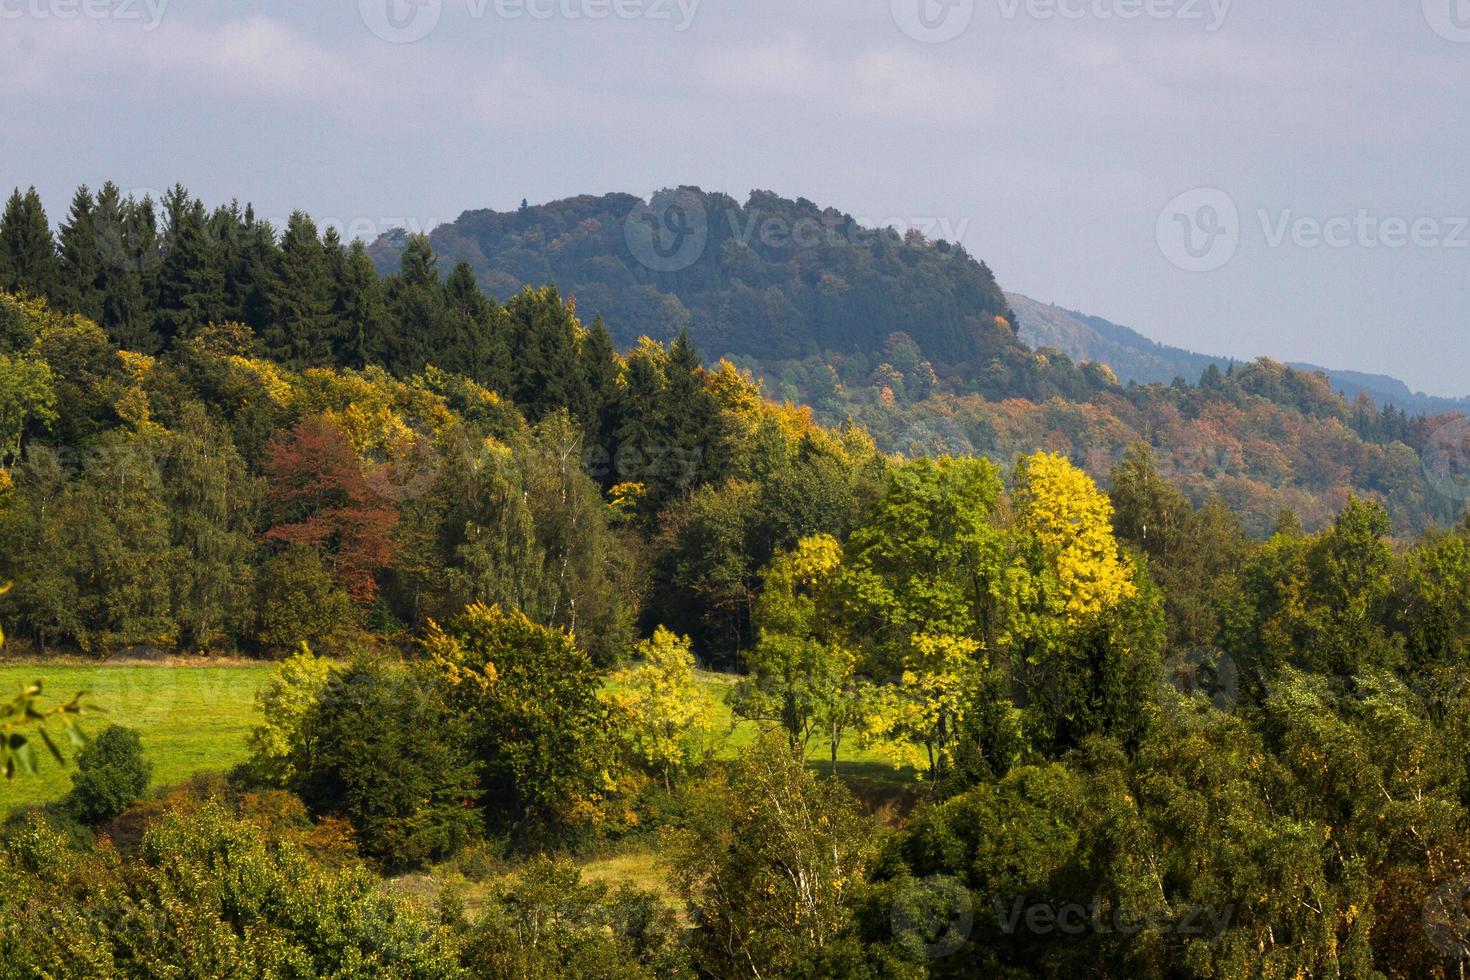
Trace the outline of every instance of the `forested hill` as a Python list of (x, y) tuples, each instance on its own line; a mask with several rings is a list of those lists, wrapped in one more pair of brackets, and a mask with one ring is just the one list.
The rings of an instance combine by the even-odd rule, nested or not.
[[(1040, 448), (1059, 453), (1103, 479), (1135, 442), (1150, 443), (1167, 474), (1198, 506), (1218, 496), (1237, 512), (1250, 533), (1265, 537), (1288, 509), (1310, 530), (1326, 526), (1352, 496), (1386, 502), (1402, 535), (1457, 521), (1470, 494), (1464, 476), (1470, 426), (1461, 416), (1425, 417), (1343, 399), (1323, 376), (1265, 360), (1203, 373), (1198, 383), (1125, 384), (1103, 363), (1075, 360), (1057, 349), (1029, 349), (1015, 334), (1011, 309), (987, 268), (958, 249), (916, 234), (867, 233), (845, 216), (758, 193), (741, 209), (728, 198), (683, 189), (644, 214), (633, 197), (588, 198), (548, 207), (560, 222), (547, 226), (530, 207), (513, 215), (469, 214), (434, 239), (408, 238), (393, 273), (380, 276), (369, 250), (295, 212), (280, 229), (235, 204), (210, 209), (179, 186), (158, 202), (126, 198), (110, 183), (94, 194), (82, 187), (55, 231), (35, 192), (13, 194), (0, 217), (0, 292), (46, 299), (52, 312), (80, 314), (102, 331), (97, 336), (129, 355), (180, 355), (213, 327), (244, 324), (237, 352), (288, 370), (381, 370), (400, 380), (437, 372), (464, 377), (537, 422), (557, 407), (567, 408), (607, 460), (650, 438), (645, 411), (622, 403), (645, 388), (660, 399), (658, 378), (633, 369), (665, 348), (686, 388), (704, 371), (732, 378), (718, 363), (724, 353), (774, 400), (810, 405), (819, 424), (862, 426), (884, 453), (984, 455), (1006, 466)], [(16, 433), (15, 412), (0, 412), (0, 464), (12, 463), (27, 438), (82, 444), (132, 404), (66, 412), (53, 424), (34, 412)], [(67, 356), (52, 366), (81, 399), (102, 398), (113, 374)], [(517, 225), (517, 247), (463, 259), (466, 227)], [(681, 435), (690, 413), (670, 394), (654, 449), (693, 451)], [(643, 296), (651, 310), (609, 332), (598, 295)], [(34, 337), (0, 317), (0, 350), (30, 350)], [(605, 491), (641, 470), (624, 459), (597, 475)], [(657, 340), (684, 323), (703, 343)], [(512, 293), (510, 283), (545, 274), (549, 281)], [(757, 316), (734, 315), (757, 290)], [(488, 277), (505, 302), (486, 296), (478, 282)], [(651, 347), (627, 338), (652, 335)]]
[[(1132, 329), (1101, 318), (1035, 300), (1019, 294), (1007, 293), (1008, 301), (1017, 314), (1018, 336), (1032, 348), (1053, 347), (1078, 361), (1094, 361), (1107, 364), (1123, 382), (1170, 384), (1175, 379), (1197, 380), (1211, 364), (1225, 372), (1234, 362), (1232, 358), (1205, 354), (1158, 343)], [(1337, 392), (1350, 401), (1365, 393), (1380, 409), (1389, 406), (1411, 413), (1435, 414), (1470, 410), (1470, 397), (1454, 398), (1438, 397), (1415, 391), (1402, 381), (1387, 375), (1323, 367), (1307, 362), (1292, 362), (1289, 366), (1298, 371), (1323, 374)]]
[[(907, 332), (938, 367), (985, 363), (1016, 341), (1011, 330), (997, 330), (997, 316), (1012, 324), (1016, 321), (991, 271), (956, 244), (928, 237), (943, 230), (937, 227), (906, 231), (866, 227), (850, 214), (762, 191), (752, 192), (744, 205), (729, 195), (687, 187), (655, 194), (649, 203), (629, 194), (576, 197), (508, 212), (473, 210), (430, 234), (434, 250), (447, 265), (466, 260), (485, 289), (500, 299), (551, 281), (576, 299), (579, 312), (588, 320), (601, 315), (618, 344), (630, 346), (643, 334), (666, 342), (684, 330), (706, 356), (753, 355), (765, 361), (796, 359), (825, 352), (875, 354), (892, 332)], [(406, 234), (382, 238), (371, 250), (381, 273), (397, 272)]]

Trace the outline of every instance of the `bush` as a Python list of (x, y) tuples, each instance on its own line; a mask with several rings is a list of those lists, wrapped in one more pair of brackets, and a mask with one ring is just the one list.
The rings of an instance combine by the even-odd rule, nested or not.
[(467, 841), (479, 820), (471, 805), (477, 795), (465, 731), (420, 684), (419, 676), (407, 670), (370, 662), (358, 662), (332, 676), (302, 726), (310, 751), (298, 766), (297, 782), (300, 794), (314, 815), (338, 814), (352, 823), (362, 852), (392, 868), (412, 867), (456, 853)]
[(139, 800), (147, 789), (153, 766), (143, 758), (140, 740), (136, 732), (113, 724), (105, 729), (79, 754), (72, 788), (65, 801), (66, 808), (84, 823), (95, 824), (115, 817)]

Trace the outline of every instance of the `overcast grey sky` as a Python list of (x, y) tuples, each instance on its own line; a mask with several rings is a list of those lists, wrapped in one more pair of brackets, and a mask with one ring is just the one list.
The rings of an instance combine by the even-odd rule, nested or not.
[(365, 233), (382, 224), (433, 225), (468, 209), (618, 190), (642, 194), (684, 182), (743, 196), (753, 187), (809, 198), (871, 220), (945, 227), (994, 268), (1004, 287), (1129, 324), (1161, 342), (1241, 357), (1260, 354), (1394, 374), (1432, 394), (1470, 394), (1470, 97), (1470, 0), (1283, 4), (1280, 0), (281, 0), (0, 0), (0, 184), (38, 186), (55, 221), (79, 182), (156, 189), (180, 180), (211, 204), (237, 197), (276, 217), (296, 207)]

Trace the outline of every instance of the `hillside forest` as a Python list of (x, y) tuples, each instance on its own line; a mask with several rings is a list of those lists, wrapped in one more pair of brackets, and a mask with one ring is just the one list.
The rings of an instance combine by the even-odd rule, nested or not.
[[(431, 238), (348, 244), (298, 211), (279, 229), (236, 204), (209, 209), (180, 186), (155, 203), (106, 186), (80, 190), (55, 232), (36, 194), (16, 191), (0, 219), (0, 574), (5, 650), (44, 680), (0, 708), (7, 780), (66, 764), (74, 785), (64, 800), (13, 809), (0, 832), (0, 975), (348, 977), (1454, 977), (1470, 957), (1470, 533), (1460, 481), (1464, 421), (1344, 401), (1322, 377), (1262, 360), (1173, 385), (1121, 385), (1107, 366), (1025, 348), (994, 276), (955, 245), (878, 231), (791, 244), (719, 236), (688, 269), (638, 272), (621, 223), (636, 199), (582, 199), (506, 215), (475, 211)], [(232, 770), (150, 790), (150, 762), (122, 707), (43, 684), (52, 657), (93, 661), (156, 652), (268, 663), (247, 760)], [(658, 887), (584, 879), (576, 858), (640, 843), (659, 854)], [(792, 211), (843, 227), (844, 215), (762, 194), (745, 206), (699, 193), (706, 214)], [(451, 867), (484, 887), (417, 898), (396, 883)], [(733, 746), (717, 716), (748, 726)]]

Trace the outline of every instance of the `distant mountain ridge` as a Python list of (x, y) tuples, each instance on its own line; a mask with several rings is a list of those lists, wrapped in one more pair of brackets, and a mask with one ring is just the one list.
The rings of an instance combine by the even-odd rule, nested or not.
[[(1194, 384), (1212, 363), (1222, 371), (1238, 362), (1226, 357), (1208, 355), (1158, 343), (1128, 327), (1016, 293), (1007, 293), (1007, 299), (1019, 318), (1018, 333), (1023, 342), (1034, 348), (1052, 347), (1076, 360), (1106, 363), (1123, 382), (1170, 384), (1177, 377)], [(1470, 397), (1456, 399), (1428, 395), (1414, 391), (1402, 381), (1387, 375), (1328, 368), (1304, 362), (1292, 362), (1288, 366), (1298, 370), (1324, 374), (1339, 393), (1350, 402), (1364, 391), (1379, 407), (1390, 405), (1415, 414), (1438, 414), (1458, 411), (1470, 413)]]

